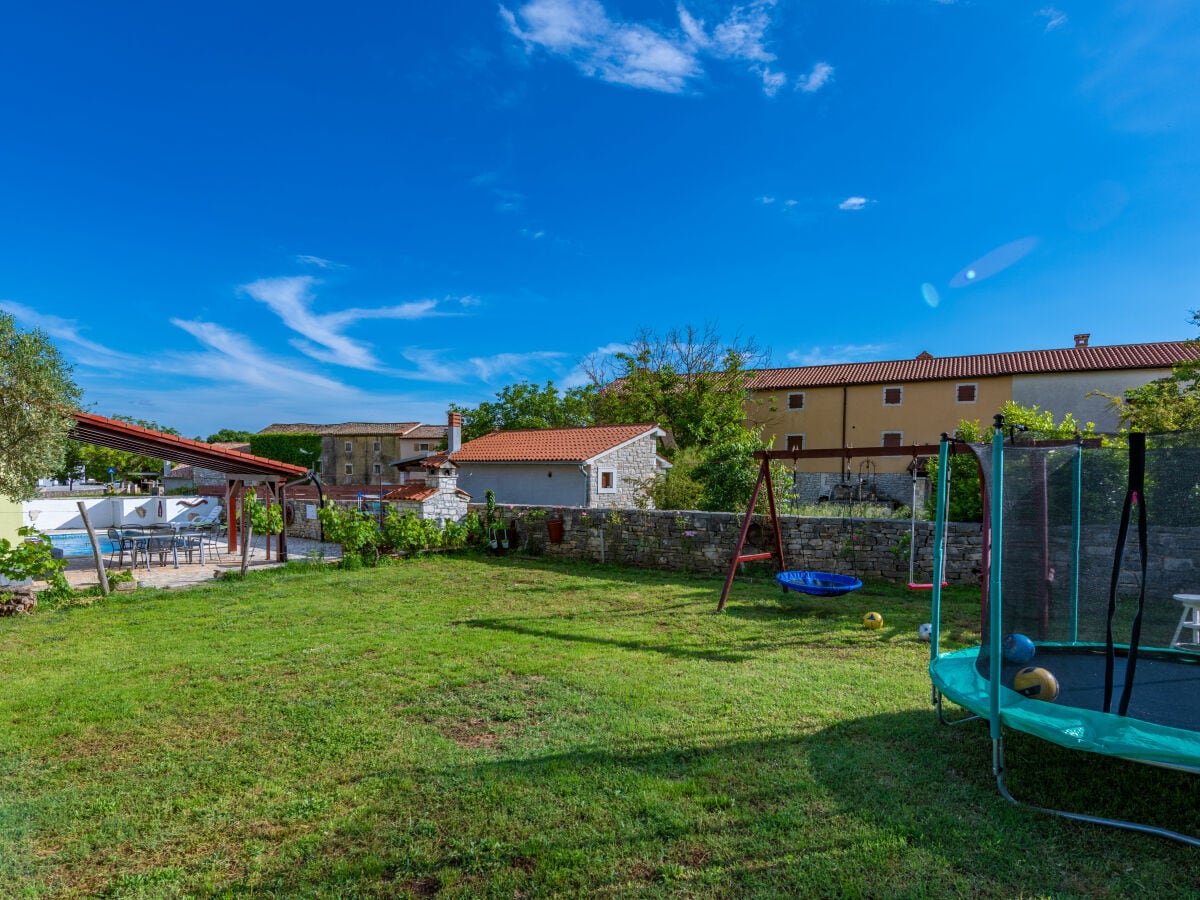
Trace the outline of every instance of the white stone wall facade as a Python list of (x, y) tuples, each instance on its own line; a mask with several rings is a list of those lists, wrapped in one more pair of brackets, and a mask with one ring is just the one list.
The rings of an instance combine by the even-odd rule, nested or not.
[[(656, 435), (650, 434), (597, 458), (590, 467), (590, 506), (596, 508), (614, 508), (621, 509), (637, 507), (643, 498), (652, 504), (645, 495), (645, 488), (656, 473), (657, 447)], [(609, 470), (614, 472), (614, 489), (606, 492), (601, 489), (602, 473)]]

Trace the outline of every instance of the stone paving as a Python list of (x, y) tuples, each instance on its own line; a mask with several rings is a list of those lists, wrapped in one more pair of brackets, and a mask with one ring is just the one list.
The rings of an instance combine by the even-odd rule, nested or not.
[[(139, 586), (176, 589), (209, 582), (226, 571), (238, 571), (241, 563), (240, 551), (233, 554), (223, 551), (218, 558), (206, 552), (206, 563), (202, 565), (197, 560), (189, 564), (185, 556), (180, 556), (178, 569), (174, 567), (169, 556), (165, 565), (160, 565), (156, 556), (150, 568), (139, 566), (135, 571), (135, 578)], [(341, 545), (288, 537), (288, 553), (290, 561), (304, 560), (311, 554), (327, 560), (340, 559)], [(98, 578), (93, 557), (71, 557), (66, 573), (68, 581), (74, 588), (84, 588), (98, 585)], [(276, 542), (272, 539), (271, 558), (267, 559), (265, 553), (265, 540), (259, 535), (251, 540), (252, 554), (247, 569), (254, 570), (281, 566), (276, 557)], [(109, 556), (105, 555), (106, 567), (118, 571), (116, 564), (108, 565)], [(129, 569), (128, 563), (119, 570)]]

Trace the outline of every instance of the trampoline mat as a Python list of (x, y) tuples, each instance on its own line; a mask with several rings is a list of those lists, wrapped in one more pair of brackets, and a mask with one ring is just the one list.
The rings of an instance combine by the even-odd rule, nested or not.
[[(1200, 657), (1168, 651), (1142, 650), (1136, 661), (1134, 684), (1127, 713), (1132, 718), (1174, 728), (1200, 732)], [(1100, 712), (1104, 710), (1104, 691), (1106, 656), (1105, 648), (1094, 645), (1078, 646), (1038, 645), (1035, 658), (1022, 664), (1004, 663), (1002, 674), (1003, 685), (1011, 688), (1016, 672), (1031, 666), (1043, 668), (1053, 674), (1059, 685), (1057, 705)], [(1116, 713), (1125, 683), (1128, 658), (1121, 649), (1115, 657), (1110, 712)], [(983, 679), (988, 679), (988, 660), (982, 653), (975, 664)]]

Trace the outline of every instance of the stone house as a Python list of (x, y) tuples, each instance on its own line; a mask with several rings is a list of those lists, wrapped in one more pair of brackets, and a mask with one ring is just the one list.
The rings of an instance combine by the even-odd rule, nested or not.
[[(492, 489), (497, 503), (599, 508), (630, 508), (645, 500), (645, 483), (671, 464), (657, 454), (658, 442), (666, 433), (655, 424), (641, 424), (497, 432), (476, 438), (448, 451), (448, 457), (459, 469), (459, 480), (477, 501)], [(452, 415), (448, 441), (451, 448), (456, 447), (459, 431)]]
[(324, 484), (392, 484), (395, 471), (392, 466), (395, 461), (431, 455), (445, 448), (446, 426), (406, 422), (380, 423), (349, 422), (336, 424), (284, 423), (270, 425), (259, 433), (317, 434), (323, 439), (319, 469)]

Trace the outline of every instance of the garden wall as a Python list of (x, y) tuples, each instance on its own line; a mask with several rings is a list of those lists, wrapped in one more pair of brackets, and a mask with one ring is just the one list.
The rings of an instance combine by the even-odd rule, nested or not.
[[(725, 574), (745, 515), (736, 513), (618, 510), (547, 510), (535, 507), (508, 507), (503, 510), (505, 519), (514, 523), (515, 539), (510, 539), (510, 553), (525, 548), (552, 558), (573, 558), (712, 574)], [(872, 519), (866, 520), (781, 516), (782, 539), (788, 567), (851, 574), (861, 577), (907, 582), (909, 573), (905, 552), (910, 532), (909, 520)], [(977, 524), (950, 524), (947, 535), (947, 582), (958, 584), (980, 584), (981, 575), (981, 526)], [(916, 527), (916, 581), (931, 581), (933, 522), (917, 522)], [(768, 552), (774, 545), (768, 516), (754, 516), (744, 553)], [(538, 517), (541, 512), (563, 515), (563, 543), (550, 543), (545, 520)]]

